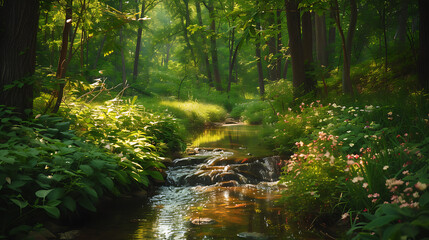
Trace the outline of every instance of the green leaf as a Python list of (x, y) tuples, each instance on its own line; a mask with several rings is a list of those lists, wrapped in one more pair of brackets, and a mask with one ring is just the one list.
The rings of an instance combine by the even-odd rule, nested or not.
[(27, 225), (20, 225), (10, 230), (9, 233), (10, 236), (15, 236), (19, 234), (20, 233), (27, 233), (33, 229), (31, 226)]
[(426, 206), (427, 203), (428, 205), (429, 201), (429, 192), (427, 191), (420, 197), (419, 204), (422, 207)]
[(80, 165), (79, 167), (86, 175), (91, 176), (94, 172), (92, 168), (88, 165), (84, 164), (85, 165)]
[(401, 229), (403, 224), (399, 223), (387, 227), (383, 232), (382, 238), (383, 240), (398, 239), (398, 236), (396, 236), (400, 233), (400, 229)]
[(79, 205), (88, 210), (94, 212), (96, 211), (96, 209), (92, 202), (87, 198), (88, 197), (83, 196), (78, 200)]
[(419, 226), (423, 228), (429, 229), (429, 216), (421, 215), (423, 216), (420, 216), (415, 220), (411, 222), (412, 225)]
[(47, 203), (46, 204), (46, 205), (55, 207), (61, 204), (63, 202), (60, 200), (52, 200)]
[(15, 158), (8, 157), (2, 156), (0, 156), (0, 163), (2, 162), (6, 163), (11, 164), (15, 163)]
[(51, 201), (53, 200), (57, 200), (62, 198), (64, 196), (65, 192), (63, 188), (56, 188), (48, 195), (47, 199)]
[(47, 190), (40, 190), (36, 191), (35, 195), (40, 198), (41, 198), (45, 199), (48, 194), (54, 190), (55, 189), (51, 189)]
[(76, 209), (76, 201), (72, 198), (70, 196), (66, 196), (62, 201), (62, 205), (68, 209), (72, 212), (74, 212)]
[(375, 219), (368, 223), (363, 229), (366, 230), (372, 230), (376, 228), (381, 227), (388, 224), (393, 221), (396, 220), (400, 219), (399, 218), (398, 216), (394, 216), (386, 215), (388, 216), (383, 216)]
[(105, 186), (109, 191), (113, 191), (114, 187), (114, 183), (113, 182), (110, 178), (106, 176), (103, 176), (99, 178), (100, 183), (104, 185), (102, 186)]
[(26, 184), (26, 181), (13, 180), (13, 178), (11, 182), (11, 183), (6, 186), (11, 189), (16, 191), (20, 191), (20, 189), (18, 189)]
[(60, 131), (62, 132), (65, 131), (69, 130), (70, 124), (70, 122), (59, 122), (61, 123), (57, 123), (55, 124), (55, 128), (56, 128)]
[(13, 199), (9, 199), (18, 206), (19, 206), (20, 209), (22, 209), (29, 205), (27, 201), (22, 201), (18, 199), (15, 199), (11, 198)]
[(99, 170), (103, 168), (105, 166), (106, 162), (102, 160), (94, 160), (89, 163), (93, 168), (94, 168)]
[(89, 195), (95, 199), (99, 198), (98, 197), (98, 195), (96, 191), (91, 187), (88, 186), (84, 188), (84, 191)]
[(60, 216), (60, 212), (58, 208), (54, 206), (45, 205), (41, 207), (51, 216), (58, 219)]
[(164, 179), (161, 173), (158, 171), (157, 171), (148, 170), (144, 172), (146, 173), (150, 176), (157, 180), (163, 181)]
[(131, 102), (131, 105), (134, 105), (137, 99), (137, 96), (134, 96)]

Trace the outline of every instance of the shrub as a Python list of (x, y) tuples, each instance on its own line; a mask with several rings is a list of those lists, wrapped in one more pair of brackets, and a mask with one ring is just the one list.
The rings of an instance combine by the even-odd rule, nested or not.
[(61, 213), (75, 212), (79, 207), (95, 212), (95, 205), (100, 198), (107, 193), (115, 194), (119, 193), (118, 186), (123, 183), (116, 180), (119, 175), (124, 175), (125, 183), (134, 181), (129, 171), (123, 171), (118, 165), (121, 161), (119, 157), (109, 154), (93, 145), (87, 143), (75, 135), (73, 131), (69, 130), (70, 122), (64, 122), (62, 118), (45, 115), (31, 121), (24, 121), (15, 115), (9, 109), (0, 108), (0, 114), (2, 123), (0, 127), (0, 179), (0, 197), (1, 207), (0, 221), (3, 234), (14, 235), (28, 228), (25, 224), (34, 223), (32, 217), (37, 216), (44, 212), (49, 216), (59, 218)]

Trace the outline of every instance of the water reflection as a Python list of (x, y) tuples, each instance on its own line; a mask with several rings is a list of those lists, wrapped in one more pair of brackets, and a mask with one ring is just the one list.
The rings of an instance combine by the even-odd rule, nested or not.
[[(309, 233), (303, 233), (289, 225), (282, 208), (275, 203), (280, 197), (280, 189), (275, 183), (266, 182), (255, 185), (245, 184), (236, 187), (202, 186), (163, 186), (156, 190), (155, 195), (147, 200), (124, 199), (107, 209), (101, 210), (97, 218), (83, 230), (79, 239), (90, 239), (94, 240), (103, 239), (115, 240), (124, 239), (172, 239), (176, 240), (195, 239), (242, 239), (246, 237), (250, 239), (318, 239)], [(273, 155), (268, 149), (262, 145), (262, 131), (256, 126), (230, 126), (208, 130), (194, 141), (193, 146), (198, 147), (205, 147), (235, 149), (231, 151), (208, 151), (207, 154), (212, 154), (213, 159), (217, 157), (224, 157), (229, 158), (231, 154), (239, 152), (243, 155), (249, 153), (255, 156), (268, 156)], [(189, 170), (179, 165), (169, 171), (170, 178), (188, 174)], [(214, 219), (214, 223), (205, 225), (193, 225), (191, 221), (200, 218)]]
[(191, 145), (194, 147), (223, 148), (231, 149), (235, 150), (244, 155), (263, 156), (275, 155), (273, 153), (265, 143), (264, 135), (266, 129), (260, 126), (248, 125), (241, 125), (226, 125), (225, 126), (207, 129), (201, 134), (194, 137)]

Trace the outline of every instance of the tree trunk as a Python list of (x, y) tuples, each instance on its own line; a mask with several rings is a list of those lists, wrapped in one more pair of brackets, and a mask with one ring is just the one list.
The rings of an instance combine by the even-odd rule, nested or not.
[(289, 36), (289, 43), (292, 61), (293, 84), (294, 92), (294, 98), (299, 97), (303, 95), (303, 87), (305, 80), (304, 63), (303, 48), (301, 38), (300, 17), (300, 13), (298, 9), (298, 4), (296, 0), (285, 0), (286, 12), (287, 24)]
[[(133, 83), (135, 84), (137, 80), (138, 74), (138, 70), (140, 54), (141, 44), (142, 32), (142, 28), (143, 20), (139, 20), (140, 23), (137, 34), (137, 40), (135, 52), (133, 70)], [(142, 0), (142, 4), (140, 18), (142, 18), (144, 17), (145, 7), (145, 0)], [(138, 17), (138, 15), (135, 16)]]
[(195, 57), (194, 50), (190, 42), (188, 34), (188, 27), (190, 23), (189, 8), (189, 0), (183, 0), (183, 1), (185, 5), (185, 21), (184, 25), (182, 20), (183, 28), (184, 38), (187, 46), (186, 50), (190, 51), (191, 55), (191, 58), (195, 66), (197, 65)]
[(59, 84), (59, 90), (57, 94), (57, 98), (56, 103), (52, 111), (53, 113), (57, 113), (61, 104), (62, 101), (65, 84), (65, 80), (63, 80), (67, 67), (68, 62), (67, 59), (67, 54), (69, 34), (71, 30), (72, 24), (72, 0), (68, 0), (67, 3), (65, 11), (65, 21), (62, 36), (62, 43), (61, 47), (59, 60), (56, 74), (56, 78), (61, 80), (59, 81), (63, 82)]
[(315, 83), (312, 74), (314, 70), (313, 63), (313, 37), (312, 20), (310, 12), (304, 12), (302, 16), (302, 43), (304, 58), (304, 64), (305, 78), (304, 87), (305, 93), (309, 93), (311, 91), (315, 88)]
[(424, 91), (429, 92), (429, 44), (428, 46), (429, 40), (429, 32), (427, 31), (429, 27), (429, 14), (428, 16), (429, 8), (429, 1), (425, 0), (418, 0), (419, 12), (419, 39), (420, 45), (418, 59), (418, 75), (420, 86)]
[(279, 80), (282, 76), (282, 56), (281, 52), (282, 46), (282, 32), (281, 34), (282, 28), (281, 13), (281, 9), (277, 9), (277, 32), (278, 30), (277, 37), (277, 41), (276, 50), (277, 54), (276, 63), (276, 70), (277, 68), (276, 79)]
[(325, 14), (321, 15), (315, 14), (315, 27), (316, 37), (315, 35), (316, 43), (316, 53), (318, 63), (326, 67), (328, 65), (327, 46), (326, 25)]
[(96, 58), (93, 66), (93, 69), (96, 69), (98, 64), (98, 62), (100, 58), (104, 45), (105, 42), (107, 37), (105, 34), (100, 44), (100, 46), (97, 52)]
[[(28, 115), (24, 115), (26, 109), (32, 110), (33, 106), (33, 83), (30, 78), (34, 73), (35, 69), (36, 51), (36, 39), (38, 27), (39, 9), (39, 1), (35, 0), (15, 1), (4, 1), (2, 6), (0, 3), (0, 94), (0, 105), (4, 105), (15, 108), (15, 111), (21, 113), (24, 118), (29, 117)], [(15, 85), (5, 91), (4, 87), (8, 85)]]
[(216, 32), (215, 15), (214, 11), (213, 0), (209, 0), (209, 4), (208, 4), (207, 8), (209, 12), (210, 20), (211, 20), (210, 27), (211, 34), (210, 37), (210, 49), (212, 58), (212, 62), (214, 75), (215, 87), (217, 91), (222, 91), (222, 88), (220, 74), (219, 69), (217, 49), (216, 38)]
[(230, 31), (228, 44), (229, 46), (229, 65), (228, 81), (227, 92), (231, 91), (230, 90), (233, 77), (233, 72), (235, 57), (234, 51), (235, 37), (235, 29), (233, 29)]
[(339, 14), (339, 10), (338, 1), (336, 0), (334, 2), (335, 19), (337, 27), (341, 37), (342, 42), (343, 56), (343, 67), (342, 88), (344, 94), (353, 95), (353, 91), (350, 74), (350, 69), (351, 65), (350, 63), (351, 55), (351, 51), (352, 41), (355, 30), (357, 18), (357, 9), (356, 0), (350, 0), (351, 8), (350, 22), (348, 32), (347, 39), (345, 39), (344, 33), (342, 29)]
[[(261, 47), (261, 39), (259, 32), (261, 27), (260, 24), (260, 19), (258, 14), (256, 17), (256, 33), (257, 31), (255, 42), (255, 52), (257, 65), (258, 73), (258, 77), (259, 89), (261, 98), (263, 98), (265, 93), (264, 79), (263, 72), (262, 64)], [(257, 3), (256, 5), (258, 5), (258, 0)]]
[(397, 40), (400, 44), (404, 44), (406, 40), (407, 33), (407, 29), (408, 11), (408, 1), (401, 1), (401, 8), (398, 15), (398, 27), (397, 31), (395, 35), (395, 40)]
[[(202, 54), (203, 62), (205, 66), (207, 78), (210, 85), (211, 87), (213, 83), (212, 73), (210, 68), (210, 64), (208, 55), (206, 39), (205, 36), (201, 36), (202, 42)], [(200, 2), (196, 0), (195, 5), (197, 14), (198, 24), (201, 28), (203, 25)]]
[[(271, 35), (267, 41), (268, 51), (269, 51), (268, 58), (268, 76), (269, 80), (274, 81), (278, 80), (277, 79), (277, 65), (276, 63), (277, 53), (276, 34), (272, 33), (269, 35)], [(267, 23), (270, 27), (276, 24), (275, 19), (275, 13), (273, 12), (267, 12), (268, 16)]]
[[(123, 88), (125, 88), (127, 84), (126, 77), (126, 70), (125, 61), (124, 50), (125, 46), (123, 38), (123, 26), (122, 25), (119, 32), (120, 42), (121, 52), (120, 50), (121, 58), (121, 64), (122, 80), (122, 84)], [(119, 11), (121, 12), (123, 11), (122, 6), (122, 0), (119, 0)]]

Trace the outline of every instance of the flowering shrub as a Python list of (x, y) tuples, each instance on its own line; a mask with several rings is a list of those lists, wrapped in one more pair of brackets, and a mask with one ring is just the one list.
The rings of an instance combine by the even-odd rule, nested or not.
[(319, 215), (330, 211), (339, 200), (341, 193), (339, 186), (345, 166), (345, 162), (339, 154), (337, 136), (329, 135), (323, 132), (319, 132), (317, 139), (305, 145), (302, 141), (296, 143), (298, 149), (296, 153), (292, 155), (290, 160), (286, 164), (284, 173), (280, 180), (288, 185), (288, 187), (284, 194), (285, 205), (289, 210), (294, 212), (294, 215), (300, 217), (304, 216), (310, 220)]
[[(417, 219), (426, 217), (426, 202), (429, 198), (426, 187), (429, 182), (427, 167), (429, 150), (429, 115), (422, 113), (429, 110), (426, 105), (414, 103), (415, 108), (410, 108), (404, 103), (393, 106), (366, 105), (362, 106), (345, 106), (333, 103), (323, 106), (319, 101), (308, 104), (301, 104), (296, 112), (290, 109), (284, 114), (278, 114), (279, 120), (273, 137), (279, 151), (284, 153), (293, 148), (294, 152), (284, 169), (284, 173), (281, 180), (287, 184), (288, 188), (285, 192), (285, 207), (297, 214), (305, 217), (328, 213), (338, 214), (338, 218), (346, 219), (349, 217), (354, 224), (350, 235), (362, 237), (364, 235), (356, 235), (354, 231), (370, 232), (381, 238), (377, 233), (386, 230), (392, 231), (390, 236), (418, 236), (422, 229), (428, 229), (429, 223)], [(393, 218), (387, 217), (377, 221), (374, 217), (389, 215), (394, 208), (411, 210), (398, 210), (401, 216), (407, 211), (412, 211), (417, 217), (412, 219), (403, 217)], [(398, 226), (398, 220), (407, 221), (421, 229), (411, 234), (400, 233), (407, 225)]]

